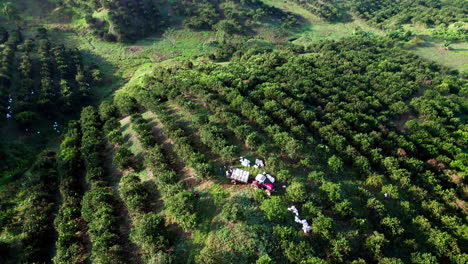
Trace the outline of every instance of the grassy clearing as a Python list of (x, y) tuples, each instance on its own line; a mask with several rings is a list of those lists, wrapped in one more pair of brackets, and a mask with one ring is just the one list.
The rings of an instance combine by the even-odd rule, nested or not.
[[(137, 137), (137, 136), (136, 132), (132, 129), (130, 121), (130, 117), (126, 117), (120, 121), (121, 125), (122, 133), (127, 142), (126, 144), (129, 149), (135, 156), (139, 161), (143, 162), (144, 156), (144, 149)], [(148, 172), (146, 168), (142, 169), (144, 170), (132, 172), (136, 175), (142, 180), (145, 181), (150, 179)]]
[(121, 125), (122, 133), (125, 139), (126, 139), (127, 145), (130, 151), (135, 155), (141, 154), (144, 150), (136, 135), (136, 133), (131, 127), (130, 120), (130, 116), (125, 118), (120, 121)]
[(344, 37), (351, 36), (356, 29), (359, 28), (363, 31), (379, 35), (383, 35), (383, 32), (369, 26), (363, 21), (356, 18), (351, 22), (343, 22), (331, 23), (324, 20), (311, 13), (296, 3), (286, 0), (263, 0), (265, 3), (281, 9), (287, 11), (291, 12), (302, 17), (306, 20), (303, 26), (298, 29), (294, 43), (299, 44), (306, 44), (314, 41), (332, 39), (338, 39)]
[[(286, 11), (288, 11), (303, 17), (306, 21), (303, 26), (298, 29), (295, 35), (293, 43), (304, 45), (315, 41), (333, 39), (337, 39), (353, 35), (353, 32), (358, 28), (366, 32), (377, 35), (384, 35), (384, 32), (368, 25), (364, 21), (354, 17), (352, 22), (342, 22), (332, 23), (324, 21), (297, 4), (288, 0), (262, 0), (266, 3)], [(426, 40), (424, 45), (410, 50), (412, 52), (428, 60), (434, 61), (448, 67), (462, 71), (468, 71), (468, 43), (456, 43), (452, 44), (452, 50), (448, 51), (441, 49), (443, 42), (435, 40), (431, 36), (433, 30), (417, 24), (408, 24), (403, 26), (404, 30), (409, 30)], [(267, 39), (273, 40), (276, 32), (272, 29), (258, 32)]]
[(460, 42), (451, 44), (451, 50), (444, 50), (444, 41), (439, 39), (435, 39), (432, 35), (433, 29), (425, 27), (421, 25), (415, 24), (407, 24), (403, 26), (404, 30), (409, 30), (420, 38), (424, 40), (423, 44), (412, 49), (409, 50), (425, 59), (429, 60), (434, 61), (444, 66), (462, 71), (468, 71), (468, 42)]
[(460, 71), (468, 71), (468, 43), (455, 43), (451, 45), (452, 50), (444, 50), (443, 46), (443, 42), (429, 42), (424, 46), (415, 48), (412, 51), (423, 58), (430, 60), (435, 61), (441, 64), (450, 68), (456, 69)]
[(105, 98), (111, 96), (113, 92), (123, 86), (126, 82), (132, 78), (137, 80), (152, 70), (152, 65), (157, 65), (161, 63), (167, 64), (180, 59), (192, 59), (209, 53), (213, 48), (206, 43), (217, 39), (214, 32), (202, 31), (198, 32), (185, 29), (177, 30), (170, 29), (162, 36), (150, 37), (136, 42), (132, 44), (126, 43), (109, 43), (89, 35), (80, 35), (62, 24), (48, 24), (53, 39), (70, 47), (75, 47), (81, 50), (87, 63), (93, 63), (98, 64), (105, 78), (104, 83), (95, 93), (100, 98)]

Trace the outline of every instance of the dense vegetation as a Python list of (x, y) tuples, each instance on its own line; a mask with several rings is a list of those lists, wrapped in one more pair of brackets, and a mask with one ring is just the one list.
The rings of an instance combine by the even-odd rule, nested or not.
[(328, 21), (345, 21), (352, 19), (350, 15), (355, 15), (359, 18), (363, 19), (371, 25), (388, 30), (401, 30), (401, 25), (410, 24), (432, 28), (432, 35), (446, 40), (455, 41), (461, 40), (466, 41), (468, 37), (468, 29), (466, 25), (468, 21), (468, 9), (465, 1), (423, 0), (419, 1), (389, 0), (376, 1), (372, 0), (334, 1), (302, 0), (293, 0), (297, 3), (310, 12)]
[[(58, 0), (0, 2), (0, 257), (0, 263), (127, 263), (134, 264), (217, 263), (332, 263), (427, 264), (468, 262), (466, 197), (468, 85), (465, 73), (424, 60), (413, 54), (434, 48), (438, 55), (465, 60), (467, 35), (466, 6), (463, 1), (433, 0), (406, 1), (256, 0), (114, 0), (110, 1)], [(234, 183), (224, 175), (232, 168), (247, 170), (251, 176), (248, 184)], [(251, 182), (263, 173), (274, 177), (275, 190), (263, 190)], [(262, 163), (249, 167), (239, 164), (239, 157)]]
[(117, 1), (59, 1), (60, 4), (66, 7), (72, 7), (79, 15), (83, 15), (90, 31), (108, 41), (121, 41), (136, 40), (154, 33), (161, 33), (166, 28), (172, 25), (180, 23), (186, 27), (198, 30), (207, 29), (215, 29), (230, 34), (242, 34), (249, 33), (255, 25), (263, 22), (270, 23), (280, 23), (283, 27), (288, 28), (295, 26), (298, 22), (296, 17), (291, 14), (267, 5), (258, 0), (227, 0), (210, 1), (206, 0), (184, 1), (164, 1), (146, 0), (142, 1), (128, 0), (119, 0)]
[[(141, 88), (141, 100), (148, 109), (153, 110), (152, 104), (169, 100), (186, 103), (177, 98), (182, 95), (188, 100), (198, 100), (207, 102), (204, 106), (217, 112), (225, 109), (258, 128), (274, 143), (284, 158), (309, 169), (309, 176), (283, 178), (290, 184), (284, 197), (264, 200), (260, 208), (264, 209), (267, 218), (279, 224), (275, 230), (284, 232), (286, 217), (280, 213), (289, 203), (295, 203), (312, 223), (312, 236), (304, 237), (294, 232), (287, 236), (278, 232), (278, 242), (284, 253), (275, 252), (278, 261), (285, 257), (292, 262), (317, 256), (335, 263), (361, 258), (367, 261), (412, 261), (424, 254), (440, 261), (464, 262), (463, 232), (456, 227), (464, 221), (464, 210), (457, 205), (458, 197), (463, 196), (463, 184), (454, 180), (466, 172), (463, 133), (466, 108), (466, 83), (454, 77), (440, 74), (441, 69), (435, 65), (430, 65), (403, 51), (389, 48), (389, 42), (367, 37), (361, 37), (311, 46), (312, 54), (300, 55), (291, 52), (253, 49), (235, 53), (232, 62), (222, 67), (214, 64), (201, 65), (192, 70), (176, 69), (161, 70)], [(269, 149), (260, 143), (257, 148)], [(402, 249), (401, 243), (409, 245)], [(294, 257), (288, 254), (294, 250)]]
[[(75, 49), (67, 49), (61, 44), (53, 44), (48, 36), (47, 30), (41, 27), (34, 31), (34, 37), (25, 39), (20, 30), (5, 31), (6, 41), (1, 48), (0, 99), (1, 114), (0, 122), (3, 126), (10, 120), (14, 120), (18, 124), (20, 129), (28, 134), (41, 133), (45, 122), (50, 129), (46, 132), (59, 134), (60, 130), (57, 121), (67, 120), (75, 112), (80, 110), (83, 105), (91, 102), (90, 98), (92, 85), (100, 82), (100, 72), (96, 65), (85, 66), (80, 52)], [(31, 162), (27, 160), (17, 160), (16, 154), (8, 151), (2, 151), (0, 157), (1, 175), (9, 176), (25, 171), (25, 166), (22, 161)], [(18, 143), (9, 142), (0, 139), (0, 150), (12, 145), (20, 155), (24, 155), (33, 150)]]
[(392, 23), (400, 24), (409, 23), (419, 23), (430, 27), (442, 24), (448, 25), (457, 22), (467, 22), (467, 9), (466, 2), (462, 0), (452, 0), (448, 1), (442, 0), (399, 1), (389, 1), (385, 0), (381, 1), (363, 0), (355, 0), (357, 1), (352, 1), (351, 10), (355, 12), (361, 17), (377, 25)]
[(91, 261), (98, 263), (126, 263), (126, 257), (123, 253), (122, 245), (123, 240), (119, 231), (119, 222), (116, 205), (116, 195), (113, 190), (109, 185), (109, 179), (106, 171), (103, 165), (103, 139), (100, 131), (102, 124), (97, 112), (93, 107), (87, 107), (83, 109), (80, 120), (82, 135), (81, 146), (80, 150), (82, 154), (86, 169), (86, 173), (85, 177), (88, 188), (87, 192), (83, 195), (81, 213), (83, 218), (87, 223), (88, 228), (87, 233), (92, 244), (91, 255)]
[(293, 0), (302, 6), (307, 10), (329, 21), (336, 21), (344, 18), (345, 12), (342, 11), (345, 7), (343, 1), (333, 1), (327, 0), (329, 1), (309, 0)]
[[(80, 52), (72, 49), (67, 49), (61, 44), (55, 45), (51, 43), (44, 28), (39, 28), (34, 38), (30, 38), (23, 41), (20, 31), (14, 31), (10, 33), (3, 52), (2, 75), (2, 103), (6, 103), (10, 97), (15, 103), (9, 104), (11, 111), (9, 113), (23, 125), (27, 127), (36, 121), (47, 118), (60, 118), (60, 113), (67, 114), (80, 109), (90, 92), (90, 83), (99, 79), (99, 73), (84, 66)], [(13, 83), (12, 76), (19, 74), (19, 83)], [(6, 104), (3, 110), (2, 121), (6, 116)], [(61, 108), (57, 109), (55, 103), (59, 103)], [(20, 59), (15, 61), (15, 56)]]
[[(184, 189), (176, 171), (169, 166), (171, 162), (166, 151), (160, 145), (156, 143), (152, 146), (146, 147), (145, 165), (152, 170), (151, 171), (155, 178), (163, 200), (166, 204), (166, 214), (172, 221), (178, 223), (182, 229), (189, 230), (195, 226), (196, 220), (194, 198), (190, 192)], [(186, 161), (187, 166), (192, 167), (197, 173), (200, 178), (208, 175), (207, 167), (209, 165), (203, 162), (203, 154), (198, 153), (191, 148), (191, 146), (184, 142), (190, 139), (183, 137), (181, 128), (176, 128), (177, 124), (173, 121), (165, 114), (163, 109), (160, 109), (161, 120), (165, 128), (164, 133), (175, 141), (174, 148), (178, 155), (191, 155), (194, 157), (178, 156)], [(132, 123), (136, 127), (145, 125), (147, 123), (138, 115), (133, 117)], [(137, 132), (142, 142), (144, 141), (145, 135), (141, 133)]]
[(48, 262), (52, 257), (51, 255), (55, 234), (53, 226), (54, 202), (56, 198), (57, 189), (55, 188), (57, 181), (57, 166), (55, 153), (51, 152), (44, 152), (39, 155), (36, 162), (30, 171), (25, 175), (21, 182), (16, 182), (4, 187), (1, 194), (2, 208), (0, 221), (1, 229), (10, 234), (7, 238), (0, 241), (1, 247), (1, 253), (0, 258), (2, 262), (13, 263)]

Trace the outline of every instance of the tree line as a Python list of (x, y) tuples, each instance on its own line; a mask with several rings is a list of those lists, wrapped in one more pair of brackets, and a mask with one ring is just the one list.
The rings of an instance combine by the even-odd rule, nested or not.
[(119, 228), (119, 218), (116, 207), (118, 198), (115, 192), (109, 185), (108, 176), (103, 165), (104, 160), (102, 155), (104, 148), (103, 136), (100, 131), (102, 124), (97, 111), (94, 107), (89, 106), (84, 108), (81, 114), (80, 123), (82, 136), (80, 149), (84, 162), (86, 170), (85, 179), (87, 185), (87, 189), (82, 199), (81, 213), (88, 226), (87, 233), (90, 239), (92, 247), (90, 259), (96, 262), (105, 263), (126, 263), (126, 257), (123, 251), (123, 242)]
[[(79, 15), (83, 16), (91, 33), (107, 41), (116, 41), (121, 42), (134, 41), (153, 34), (162, 32), (171, 25), (178, 25), (197, 30), (218, 30), (230, 34), (250, 34), (253, 26), (259, 23), (279, 23), (285, 28), (291, 28), (299, 23), (297, 18), (291, 13), (270, 6), (258, 0), (212, 1), (203, 0), (189, 1), (160, 1), (148, 0), (140, 1), (130, 0), (108, 1), (72, 1), (64, 0), (57, 3), (61, 6), (71, 8)], [(106, 13), (106, 16), (94, 16), (95, 9)]]
[(33, 262), (48, 262), (52, 257), (53, 243), (55, 239), (55, 235), (54, 228), (52, 224), (54, 217), (55, 209), (54, 204), (56, 199), (57, 191), (55, 187), (58, 181), (56, 153), (48, 151), (44, 151), (38, 155), (36, 160), (29, 173), (23, 176), (21, 183), (12, 183), (2, 188), (2, 209), (0, 219), (0, 228), (3, 232), (7, 231), (10, 233), (9, 237), (3, 237), (0, 239), (1, 249), (1, 254), (0, 259), (6, 263)]
[[(68, 114), (81, 108), (88, 101), (92, 86), (100, 81), (99, 71), (95, 65), (85, 66), (80, 52), (75, 49), (68, 49), (61, 45), (54, 45), (49, 38), (46, 29), (39, 28), (34, 37), (24, 40), (20, 31), (11, 32), (7, 44), (3, 50), (2, 75), (2, 95), (2, 119), (5, 120), (7, 113), (22, 126), (28, 128), (39, 120), (62, 117), (58, 113)], [(56, 111), (56, 102), (60, 103), (60, 111)], [(18, 72), (18, 80), (12, 77)], [(14, 59), (18, 54), (19, 62)], [(11, 104), (6, 105), (11, 98)]]
[[(105, 120), (104, 129), (107, 133), (107, 139), (116, 149), (113, 159), (113, 163), (123, 172), (123, 176), (120, 178), (118, 191), (120, 197), (129, 213), (129, 217), (131, 221), (129, 240), (139, 247), (139, 253), (145, 263), (171, 263), (174, 257), (168, 252), (174, 239), (173, 235), (167, 229), (166, 222), (162, 214), (158, 213), (155, 208), (157, 189), (153, 188), (158, 186), (152, 185), (142, 181), (136, 173), (142, 168), (138, 164), (137, 166), (135, 156), (126, 146), (122, 135), (120, 122), (116, 119), (127, 113), (119, 103), (117, 108), (114, 103), (109, 101), (105, 101), (99, 105), (99, 113), (101, 120)], [(152, 149), (156, 143), (150, 128), (140, 114), (133, 113), (131, 117), (132, 128), (138, 133), (139, 140), (145, 149)]]

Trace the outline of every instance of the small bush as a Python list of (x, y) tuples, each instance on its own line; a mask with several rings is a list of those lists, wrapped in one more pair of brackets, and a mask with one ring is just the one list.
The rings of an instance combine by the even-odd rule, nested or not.
[(119, 94), (121, 95), (116, 96), (114, 102), (117, 108), (117, 109), (121, 116), (127, 116), (136, 113), (138, 110), (138, 105), (136, 99), (128, 95), (124, 94)]
[(110, 143), (115, 144), (122, 145), (124, 142), (124, 138), (121, 131), (119, 130), (112, 130), (107, 136), (109, 140)]
[(114, 156), (113, 161), (120, 169), (126, 169), (132, 166), (133, 164), (133, 159), (132, 161), (133, 155), (133, 154), (128, 148), (124, 147), (120, 147), (116, 152)]
[(113, 103), (109, 101), (103, 101), (99, 106), (99, 113), (101, 120), (105, 121), (118, 116), (118, 112), (117, 109)]

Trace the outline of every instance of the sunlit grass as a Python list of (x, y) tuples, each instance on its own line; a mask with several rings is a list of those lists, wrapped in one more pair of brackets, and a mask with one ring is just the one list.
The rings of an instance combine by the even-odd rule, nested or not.
[(320, 40), (333, 39), (337, 39), (353, 35), (354, 31), (358, 28), (366, 32), (379, 35), (384, 34), (379, 30), (369, 26), (363, 21), (356, 18), (350, 22), (341, 22), (331, 23), (323, 20), (292, 1), (284, 0), (262, 0), (266, 3), (283, 10), (291, 12), (300, 16), (307, 21), (297, 30), (297, 39), (293, 42), (299, 44), (304, 44)]

